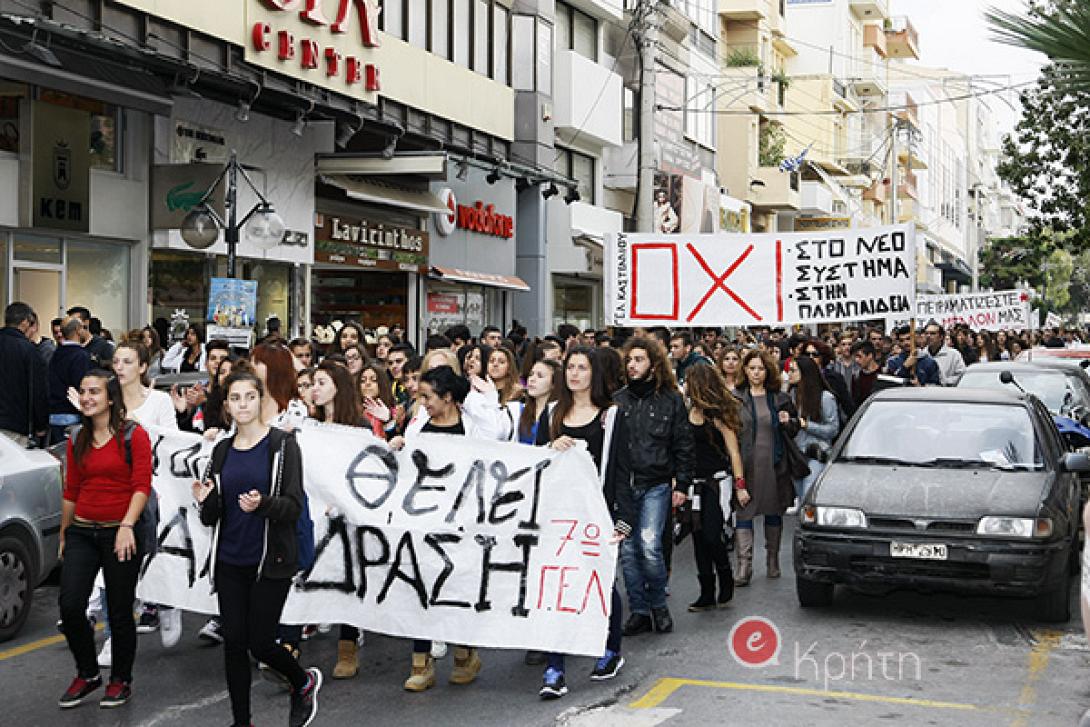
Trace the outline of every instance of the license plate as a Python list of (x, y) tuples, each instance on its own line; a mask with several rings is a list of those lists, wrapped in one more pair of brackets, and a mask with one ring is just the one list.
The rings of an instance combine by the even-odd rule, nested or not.
[(908, 558), (932, 560), (946, 560), (948, 556), (948, 549), (946, 544), (922, 543), (912, 543), (890, 542), (890, 556), (897, 558)]

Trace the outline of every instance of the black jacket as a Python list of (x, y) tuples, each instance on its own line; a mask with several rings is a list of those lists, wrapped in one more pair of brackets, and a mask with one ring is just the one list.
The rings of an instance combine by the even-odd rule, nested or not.
[(673, 388), (653, 389), (643, 395), (630, 384), (616, 392), (613, 398), (621, 408), (628, 435), (629, 465), (633, 473), (633, 487), (637, 490), (676, 480), (676, 488), (687, 493), (694, 477), (694, 443), (684, 400), (679, 392)]
[[(628, 449), (627, 431), (623, 417), (618, 410), (614, 417), (613, 430), (605, 439), (604, 444), (608, 442), (607, 451), (602, 451), (600, 467), (604, 468), (604, 472), (599, 473), (605, 500), (614, 522), (615, 530), (629, 536), (637, 521), (637, 514), (632, 488), (632, 478), (627, 456), (624, 456)], [(544, 445), (551, 443), (551, 422), (555, 406), (549, 405), (539, 419), (535, 444)], [(599, 414), (604, 429), (610, 418), (608, 409)]]
[(0, 389), (0, 429), (26, 435), (46, 430), (48, 426), (48, 407), (47, 366), (35, 347), (20, 330), (14, 327), (2, 327), (0, 331), (0, 370), (3, 376), (3, 385)]
[[(266, 519), (265, 536), (262, 559), (259, 565), (259, 577), (282, 579), (293, 577), (297, 571), (299, 558), (297, 534), (297, 522), (303, 510), (304, 502), (303, 475), (301, 452), (293, 434), (274, 427), (269, 430), (272, 480), (268, 496), (262, 498), (262, 503), (255, 512)], [(219, 526), (223, 510), (222, 490), (219, 485), (219, 476), (235, 437), (234, 434), (215, 445), (204, 479), (212, 479), (216, 486), (204, 501), (200, 509), (201, 524), (215, 528), (213, 539), (213, 551), (218, 547)], [(213, 558), (213, 585), (214, 581), (215, 558)]]
[(67, 398), (67, 391), (69, 387), (79, 388), (82, 378), (93, 367), (92, 358), (85, 348), (77, 344), (66, 344), (60, 346), (54, 353), (48, 367), (48, 382), (49, 410), (50, 414), (79, 414), (79, 410), (75, 408)]

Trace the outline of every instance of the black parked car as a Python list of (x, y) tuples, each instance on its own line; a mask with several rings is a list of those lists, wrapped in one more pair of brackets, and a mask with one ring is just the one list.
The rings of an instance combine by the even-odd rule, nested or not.
[(830, 456), (830, 463), (803, 500), (794, 542), (797, 596), (804, 607), (830, 605), (836, 583), (880, 591), (902, 587), (1040, 598), (1039, 613), (1048, 622), (1069, 619), (1071, 571), (1079, 556), (1074, 546), (1079, 520), (1078, 472), (1090, 471), (1088, 455), (1068, 451), (1048, 411), (1034, 395), (996, 390), (926, 387), (885, 390), (874, 395), (855, 415)]

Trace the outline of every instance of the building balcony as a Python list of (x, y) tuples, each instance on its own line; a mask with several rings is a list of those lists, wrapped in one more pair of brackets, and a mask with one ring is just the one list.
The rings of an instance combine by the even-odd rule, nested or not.
[(842, 112), (851, 113), (858, 111), (858, 106), (853, 94), (849, 91), (849, 84), (837, 78), (830, 79), (832, 88), (832, 102), (835, 109)]
[(892, 20), (890, 27), (885, 30), (887, 51), (890, 58), (910, 58), (919, 60), (918, 33), (907, 17), (901, 16)]
[(872, 99), (886, 96), (888, 89), (885, 79), (881, 78), (874, 67), (861, 63), (858, 70), (858, 75), (849, 81), (854, 92), (861, 98)]
[(603, 162), (604, 170), (603, 185), (607, 188), (617, 190), (627, 190), (636, 191), (638, 184), (638, 141), (628, 141), (619, 146), (606, 148), (603, 153)]
[(883, 58), (887, 58), (887, 50), (886, 33), (880, 25), (876, 24), (868, 24), (864, 26), (863, 46), (874, 49), (877, 54)]
[(833, 197), (832, 190), (822, 181), (802, 181), (800, 192), (800, 212), (808, 214), (831, 214), (833, 209)]
[(721, 72), (723, 81), (720, 85), (720, 89), (732, 89), (717, 93), (717, 108), (725, 110), (747, 109), (755, 113), (761, 113), (780, 110), (778, 95), (779, 85), (768, 77), (760, 75), (758, 66), (724, 67)]
[(760, 20), (765, 19), (776, 9), (770, 6), (769, 0), (718, 0), (718, 13), (720, 17), (732, 20)]
[(857, 17), (866, 20), (883, 20), (889, 16), (889, 4), (888, 0), (850, 0), (850, 5), (852, 13)]
[(897, 193), (898, 199), (906, 199), (918, 200), (919, 196), (917, 182), (917, 176), (910, 170), (906, 169), (900, 171), (897, 188)]
[(750, 194), (748, 200), (754, 208), (770, 210), (796, 211), (800, 209), (800, 181), (798, 173), (789, 173), (781, 172), (778, 167), (757, 167), (750, 183)]
[(872, 185), (863, 192), (863, 199), (868, 201), (885, 204), (889, 199), (889, 185), (888, 180), (881, 179), (877, 179)]
[[(561, 136), (578, 134), (580, 141), (595, 143), (600, 146), (616, 146), (622, 144), (622, 78), (607, 67), (594, 62), (570, 49), (555, 53), (554, 121), (556, 129)], [(603, 89), (601, 94), (588, 93), (588, 89)]]

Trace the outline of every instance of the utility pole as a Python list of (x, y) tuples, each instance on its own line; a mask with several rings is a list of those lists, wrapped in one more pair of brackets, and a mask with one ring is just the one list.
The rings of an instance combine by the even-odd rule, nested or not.
[(656, 74), (658, 34), (658, 17), (657, 0), (639, 0), (634, 11), (637, 15), (633, 32), (638, 44), (641, 70), (640, 91), (640, 121), (638, 153), (637, 231), (642, 232), (652, 232), (654, 221), (654, 198), (655, 148)]
[(890, 183), (891, 201), (890, 205), (891, 213), (891, 217), (890, 224), (896, 225), (898, 221), (897, 215), (898, 199), (898, 137), (900, 129), (900, 120), (895, 118), (893, 128), (891, 146), (891, 166)]

